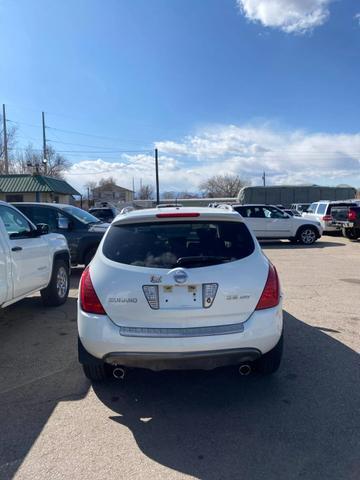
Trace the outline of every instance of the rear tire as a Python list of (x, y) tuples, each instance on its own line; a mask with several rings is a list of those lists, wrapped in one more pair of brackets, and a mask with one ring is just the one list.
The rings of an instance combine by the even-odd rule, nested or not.
[(83, 370), (86, 377), (93, 382), (101, 382), (105, 381), (108, 377), (108, 372), (105, 364), (98, 363), (100, 364), (83, 364)]
[(280, 365), (282, 357), (283, 349), (283, 333), (278, 342), (273, 349), (268, 352), (258, 359), (255, 364), (255, 367), (258, 372), (265, 375), (269, 375), (275, 373), (278, 369)]
[(351, 240), (356, 240), (358, 239), (360, 235), (358, 231), (352, 228), (344, 228), (342, 231), (344, 237), (345, 237)]
[(308, 226), (304, 226), (300, 228), (296, 236), (296, 237), (299, 242), (300, 243), (304, 245), (310, 245), (314, 244), (317, 239), (319, 235), (315, 227), (314, 227), (310, 225)]
[(49, 285), (44, 289), (40, 291), (43, 303), (46, 306), (57, 306), (61, 305), (65, 303), (68, 297), (70, 283), (69, 278), (69, 267), (64, 260), (59, 259), (54, 261), (53, 269), (51, 279)]

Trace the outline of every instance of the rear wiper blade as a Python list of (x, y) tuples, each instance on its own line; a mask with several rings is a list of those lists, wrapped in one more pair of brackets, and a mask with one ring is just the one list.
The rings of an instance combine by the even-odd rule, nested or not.
[(231, 260), (231, 257), (221, 256), (190, 256), (186, 257), (181, 257), (177, 260), (176, 265), (183, 265), (204, 264), (208, 264), (222, 262), (226, 262)]

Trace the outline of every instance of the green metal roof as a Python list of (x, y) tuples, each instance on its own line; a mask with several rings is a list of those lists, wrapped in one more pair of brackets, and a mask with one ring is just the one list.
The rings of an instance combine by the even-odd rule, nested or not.
[(11, 175), (0, 175), (0, 192), (5, 193), (22, 193), (45, 192), (51, 192), (59, 194), (78, 195), (81, 194), (65, 181), (51, 177), (41, 175), (21, 174), (15, 174)]

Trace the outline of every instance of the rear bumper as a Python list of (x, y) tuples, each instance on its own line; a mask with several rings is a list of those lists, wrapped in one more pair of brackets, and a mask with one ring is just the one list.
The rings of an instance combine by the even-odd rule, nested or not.
[(195, 369), (210, 370), (219, 367), (254, 361), (262, 355), (258, 349), (244, 348), (238, 349), (229, 349), (218, 351), (195, 352), (157, 353), (148, 352), (144, 353), (135, 352), (111, 353), (105, 356), (103, 360), (107, 363), (114, 366), (118, 365), (130, 367), (146, 368), (153, 370), (182, 370)]
[(322, 222), (323, 230), (324, 234), (326, 232), (335, 232), (340, 230), (340, 226), (337, 224), (333, 222)]
[(100, 316), (84, 313), (79, 307), (78, 312), (78, 328), (81, 345), (90, 356), (86, 361), (86, 356), (78, 359), (84, 364), (92, 358), (112, 364), (156, 369), (199, 368), (211, 369), (220, 366), (240, 363), (254, 360), (274, 347), (280, 339), (283, 327), (282, 302), (277, 307), (254, 312), (247, 321), (242, 323), (243, 327), (240, 332), (217, 335), (180, 338), (176, 337), (159, 338), (149, 337), (132, 337), (120, 335), (120, 326), (114, 324), (106, 315)]
[(342, 222), (334, 222), (334, 224), (338, 229), (347, 228), (353, 228), (355, 227), (355, 223), (354, 222), (344, 221)]

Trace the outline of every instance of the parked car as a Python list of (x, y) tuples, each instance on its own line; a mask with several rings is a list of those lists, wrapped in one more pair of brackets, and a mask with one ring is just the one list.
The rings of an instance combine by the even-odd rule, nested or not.
[(47, 225), (41, 224), (36, 226), (17, 209), (5, 202), (0, 201), (0, 307), (5, 307), (39, 290), (45, 305), (54, 306), (63, 304), (67, 300), (69, 289), (70, 252), (64, 235), (49, 233)]
[(252, 230), (258, 239), (288, 239), (293, 243), (300, 243), (306, 245), (312, 245), (322, 234), (322, 228), (320, 222), (308, 220), (301, 217), (291, 216), (286, 213), (282, 210), (274, 206), (268, 205), (252, 205), (232, 205), (233, 209), (241, 215), (246, 223)]
[(34, 223), (47, 223), (51, 232), (62, 233), (66, 238), (68, 242), (71, 254), (71, 261), (72, 265), (83, 264), (87, 265), (92, 259), (101, 240), (109, 224), (103, 222), (89, 213), (75, 206), (64, 204), (36, 203), (14, 203), (14, 205), (26, 215)]
[(295, 204), (291, 204), (290, 208), (291, 210), (295, 210), (301, 213), (305, 211), (310, 207), (310, 203), (293, 203)]
[(350, 239), (355, 240), (360, 238), (360, 201), (359, 204), (354, 204), (351, 206), (334, 206), (332, 209), (332, 215), (334, 224), (340, 228), (344, 236)]
[(78, 306), (79, 360), (87, 377), (94, 381), (104, 380), (112, 369), (114, 377), (124, 377), (125, 367), (140, 367), (154, 370), (199, 368), (208, 369), (228, 365), (238, 365), (240, 373), (248, 374), (253, 368), (265, 374), (274, 373), (278, 368), (282, 357), (283, 335), (282, 302), (278, 276), (274, 267), (263, 253), (256, 239), (238, 214), (232, 210), (195, 207), (185, 208), (153, 209), (136, 211), (117, 217), (105, 235), (92, 262), (85, 270), (81, 278)]
[(121, 211), (118, 210), (114, 207), (93, 207), (89, 209), (89, 213), (102, 221), (107, 223), (111, 223)]
[(340, 231), (340, 227), (333, 222), (332, 209), (335, 205), (336, 207), (345, 206), (349, 206), (353, 205), (353, 201), (332, 201), (320, 200), (322, 201), (315, 202), (311, 204), (307, 211), (302, 213), (303, 218), (320, 222), (325, 233)]

